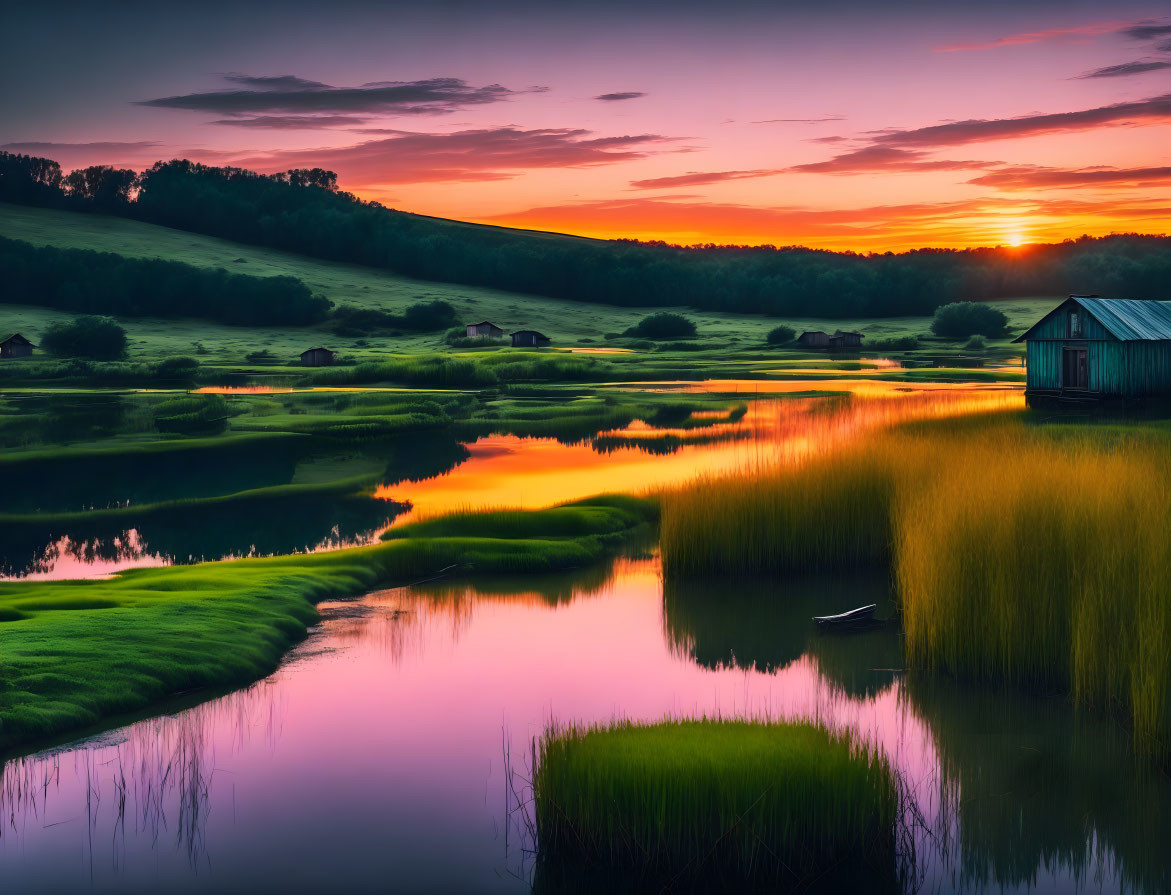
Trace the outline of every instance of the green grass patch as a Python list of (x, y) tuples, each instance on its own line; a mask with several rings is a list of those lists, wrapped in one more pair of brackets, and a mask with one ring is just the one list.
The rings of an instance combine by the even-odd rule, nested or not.
[(414, 535), (371, 546), (331, 552), (135, 570), (101, 580), (0, 582), (0, 751), (98, 723), (122, 713), (140, 711), (183, 691), (241, 685), (268, 673), (317, 616), (314, 604), (323, 599), (357, 595), (374, 587), (408, 583), (454, 565), (462, 572), (541, 572), (574, 567), (597, 561), (656, 517), (656, 502), (615, 496), (529, 513), (529, 521), (504, 526), (495, 514), (458, 518), (445, 527), (436, 520)]
[(608, 876), (620, 888), (641, 891), (790, 891), (816, 884), (821, 891), (897, 891), (895, 847), (899, 793), (893, 773), (884, 759), (845, 734), (835, 734), (809, 724), (698, 720), (646, 724), (620, 723), (602, 728), (554, 730), (540, 739), (534, 788), (539, 846), (538, 879), (586, 877), (599, 884)]

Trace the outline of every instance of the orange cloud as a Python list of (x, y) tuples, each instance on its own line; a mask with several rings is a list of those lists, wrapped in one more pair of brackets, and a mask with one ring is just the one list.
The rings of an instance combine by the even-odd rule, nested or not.
[(990, 41), (952, 44), (937, 47), (936, 52), (979, 51), (1003, 47), (1052, 42), (1083, 42), (1095, 36), (1118, 32), (1134, 24), (1116, 21), (1089, 24), (1071, 28), (1053, 29), (1007, 35)]
[(694, 244), (702, 243), (800, 245), (839, 250), (902, 250), (926, 246), (955, 247), (1004, 244), (1010, 231), (1024, 233), (1029, 241), (1054, 241), (1083, 234), (1102, 235), (1120, 230), (1120, 225), (1148, 232), (1164, 232), (1171, 215), (1171, 199), (1093, 200), (1040, 200), (997, 197), (938, 203), (919, 203), (829, 210), (795, 207), (761, 207), (703, 201), (692, 196), (626, 198), (547, 206), (487, 217), (482, 222), (608, 238), (631, 237)]

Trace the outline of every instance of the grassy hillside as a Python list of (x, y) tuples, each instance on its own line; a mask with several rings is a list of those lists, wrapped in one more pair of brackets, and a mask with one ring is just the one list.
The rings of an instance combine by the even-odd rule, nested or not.
[[(645, 311), (581, 302), (571, 302), (479, 288), (416, 280), (372, 268), (329, 262), (114, 217), (0, 204), (0, 234), (36, 244), (114, 252), (131, 257), (160, 258), (258, 276), (292, 275), (335, 302), (396, 312), (417, 301), (440, 299), (450, 302), (468, 321), (489, 319), (506, 329), (531, 328), (547, 333), (560, 346), (605, 346), (604, 333), (622, 331), (637, 321)], [(407, 334), (399, 338), (370, 338), (367, 346), (314, 329), (233, 327), (193, 320), (157, 320), (140, 318), (123, 320), (130, 336), (132, 356), (191, 354), (198, 342), (210, 352), (204, 361), (240, 364), (245, 354), (263, 348), (284, 359), (310, 347), (321, 343), (359, 359), (393, 351), (426, 351), (442, 346), (439, 334)], [(695, 320), (704, 339), (731, 347), (753, 348), (761, 345), (765, 333), (780, 320), (762, 317), (679, 310)], [(873, 339), (927, 332), (928, 318), (907, 317), (876, 320), (834, 320), (789, 317), (786, 321), (798, 329), (856, 329)], [(58, 311), (0, 304), (0, 331), (20, 331), (36, 341), (46, 325), (66, 315)], [(1052, 306), (1054, 298), (998, 301), (1014, 328), (1023, 328)]]

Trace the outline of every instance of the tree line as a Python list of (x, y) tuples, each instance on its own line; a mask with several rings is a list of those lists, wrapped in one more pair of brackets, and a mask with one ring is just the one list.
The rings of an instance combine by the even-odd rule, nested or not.
[(384, 268), (409, 276), (567, 299), (636, 307), (682, 305), (717, 311), (834, 318), (929, 315), (940, 305), (956, 301), (1077, 292), (1139, 298), (1171, 299), (1171, 237), (1129, 234), (1079, 239), (1021, 249), (987, 248), (960, 250), (931, 249), (868, 254), (776, 246), (677, 246), (664, 243), (533, 235), (509, 229), (472, 225), (393, 210), (339, 190), (334, 173), (316, 168), (266, 176), (238, 168), (205, 166), (184, 160), (160, 162), (140, 173), (101, 166), (64, 175), (53, 161), (0, 153), (0, 201), (94, 210), (320, 258)]
[(125, 316), (198, 317), (232, 325), (306, 325), (326, 319), (332, 304), (325, 296), (315, 295), (301, 280), (288, 276), (258, 277), (231, 273), (223, 269), (202, 268), (176, 261), (133, 258), (89, 250), (34, 246), (26, 242), (0, 237), (0, 269), (4, 274), (0, 301), (53, 308), (85, 314), (113, 314)]

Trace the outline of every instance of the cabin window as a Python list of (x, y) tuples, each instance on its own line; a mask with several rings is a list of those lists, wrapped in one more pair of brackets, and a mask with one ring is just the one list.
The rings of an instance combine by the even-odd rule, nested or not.
[(1082, 331), (1081, 320), (1079, 312), (1075, 310), (1070, 312), (1069, 319), (1069, 329), (1070, 337), (1076, 338), (1082, 336)]

